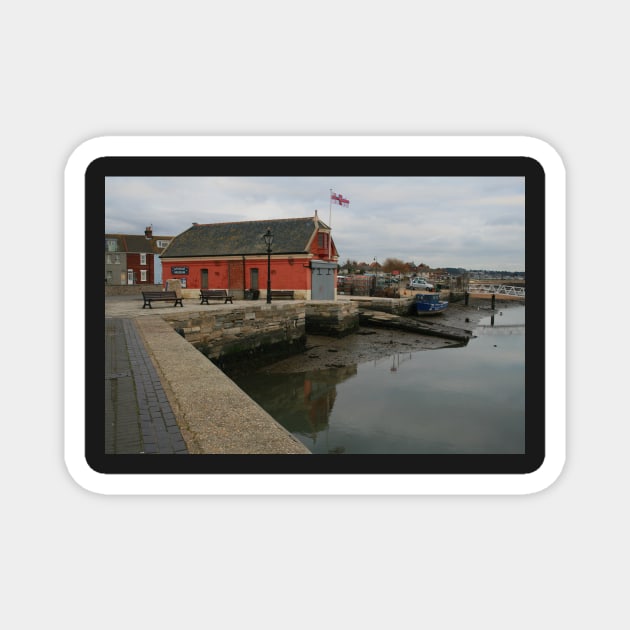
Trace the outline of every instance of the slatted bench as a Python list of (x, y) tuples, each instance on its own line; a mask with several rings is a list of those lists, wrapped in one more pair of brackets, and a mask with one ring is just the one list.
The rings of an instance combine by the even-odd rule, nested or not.
[(271, 290), (271, 300), (278, 299), (287, 299), (294, 300), (294, 290)]
[(218, 290), (200, 289), (200, 304), (209, 304), (208, 300), (213, 299), (219, 300), (223, 299), (225, 304), (229, 302), (233, 304), (233, 298), (228, 293), (225, 289)]
[(152, 309), (151, 302), (154, 301), (174, 301), (174, 306), (180, 305), (183, 309), (182, 297), (178, 297), (175, 291), (151, 291), (147, 292), (143, 291), (142, 293), (144, 301), (143, 310), (147, 305)]

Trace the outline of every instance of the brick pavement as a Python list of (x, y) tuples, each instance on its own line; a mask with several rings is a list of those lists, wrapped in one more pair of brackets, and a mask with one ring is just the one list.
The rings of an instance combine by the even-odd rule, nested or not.
[(147, 352), (133, 320), (124, 318), (105, 318), (105, 454), (136, 454), (141, 453), (164, 454), (187, 454), (187, 448), (157, 373)]

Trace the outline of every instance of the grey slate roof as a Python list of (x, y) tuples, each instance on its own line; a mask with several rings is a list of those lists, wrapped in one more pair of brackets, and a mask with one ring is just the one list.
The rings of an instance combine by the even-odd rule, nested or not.
[[(218, 257), (222, 256), (264, 254), (268, 251), (263, 236), (269, 227), (273, 235), (272, 254), (296, 254), (308, 252), (309, 242), (317, 228), (314, 217), (300, 218), (208, 224), (197, 224), (175, 237), (162, 255), (161, 258), (176, 258), (198, 256)], [(327, 225), (319, 220), (319, 227), (328, 229)]]

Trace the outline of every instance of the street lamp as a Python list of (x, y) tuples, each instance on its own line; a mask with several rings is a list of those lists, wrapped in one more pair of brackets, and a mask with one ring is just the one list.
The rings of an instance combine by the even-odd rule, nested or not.
[(263, 237), (267, 247), (268, 260), (267, 279), (267, 304), (271, 303), (271, 283), (270, 260), (270, 256), (272, 249), (273, 235), (269, 227)]

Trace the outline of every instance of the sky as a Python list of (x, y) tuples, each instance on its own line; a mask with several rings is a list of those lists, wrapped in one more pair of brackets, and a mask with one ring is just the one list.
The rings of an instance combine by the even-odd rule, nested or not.
[[(382, 262), (387, 258), (399, 258), (406, 262), (423, 263), (433, 268), (448, 267), (518, 271), (525, 271), (525, 179), (520, 177), (243, 177), (107, 177), (106, 182), (105, 207), (105, 233), (142, 234), (147, 226), (152, 226), (154, 236), (177, 236), (195, 223), (207, 223), (292, 218), (313, 216), (317, 209), (320, 219), (331, 226), (340, 261)], [(331, 190), (349, 200), (349, 207), (330, 204)]]

